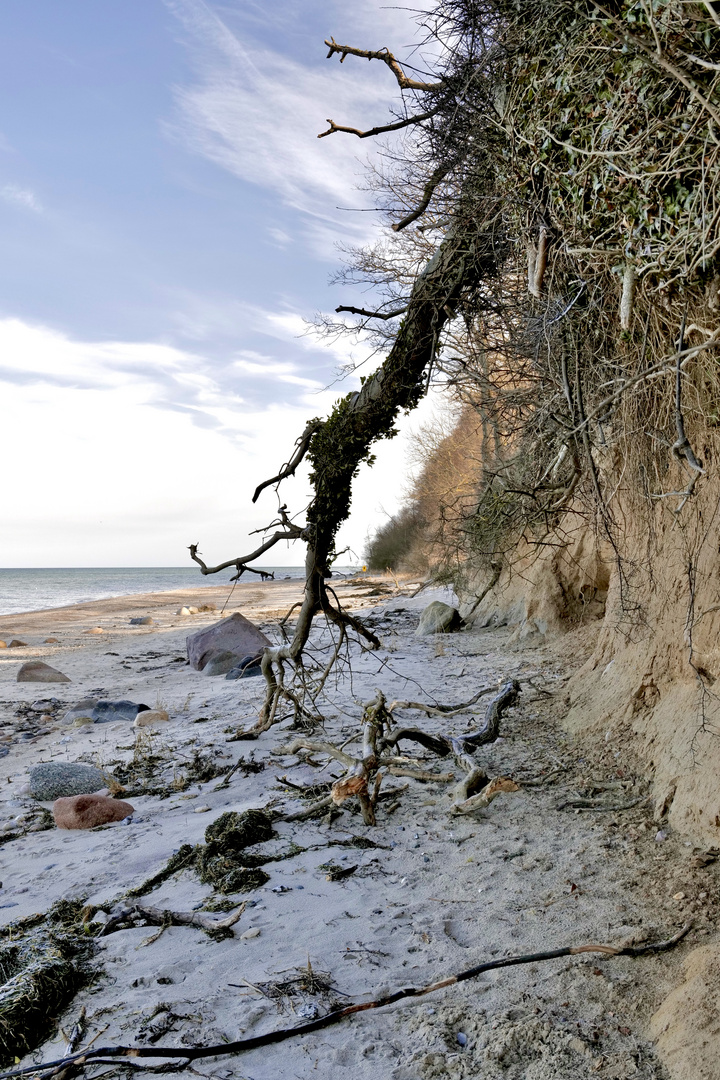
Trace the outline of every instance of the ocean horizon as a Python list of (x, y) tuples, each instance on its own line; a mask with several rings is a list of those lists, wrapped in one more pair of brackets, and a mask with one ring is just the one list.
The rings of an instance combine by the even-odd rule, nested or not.
[[(231, 588), (230, 579), (234, 573), (233, 567), (214, 575), (204, 577), (196, 567), (177, 567), (0, 568), (0, 616), (63, 607), (79, 603), (137, 594), (209, 587), (226, 584)], [(304, 576), (304, 566), (265, 566), (258, 569), (275, 574), (275, 580), (301, 580)], [(260, 579), (256, 574), (245, 573), (238, 584), (259, 584)], [(336, 569), (339, 574), (356, 572), (357, 567), (343, 566)]]

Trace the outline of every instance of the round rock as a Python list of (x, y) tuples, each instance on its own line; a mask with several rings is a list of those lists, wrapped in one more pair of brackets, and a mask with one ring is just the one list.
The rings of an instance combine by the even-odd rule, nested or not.
[(416, 636), (425, 636), (440, 633), (449, 633), (460, 629), (463, 625), (463, 621), (457, 609), (440, 601), (433, 601), (426, 607), (421, 616), (416, 632)]
[(217, 650), (211, 654), (203, 669), (204, 674), (210, 676), (217, 676), (226, 674), (237, 664), (238, 658), (236, 654), (227, 650)]
[(163, 709), (148, 709), (138, 713), (133, 723), (135, 727), (140, 727), (151, 726), (158, 723), (166, 722), (170, 719), (167, 711)]
[(65, 829), (88, 829), (115, 821), (120, 821), (134, 814), (134, 807), (129, 803), (98, 794), (86, 794), (56, 799), (53, 805), (53, 816), (58, 827)]
[(114, 781), (110, 775), (94, 767), (79, 763), (57, 762), (46, 762), (38, 765), (31, 769), (29, 783), (30, 795), (39, 801), (51, 801), (64, 797), (94, 793), (107, 786), (109, 781)]
[(51, 666), (41, 661), (30, 661), (21, 665), (17, 675), (17, 682), (58, 683), (68, 683), (72, 680), (67, 676)]

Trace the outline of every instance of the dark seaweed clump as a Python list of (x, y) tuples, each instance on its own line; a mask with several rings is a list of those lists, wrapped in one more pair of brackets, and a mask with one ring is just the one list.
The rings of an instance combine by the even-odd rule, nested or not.
[(3, 940), (0, 946), (0, 1068), (9, 1065), (43, 1043), (52, 1032), (57, 1018), (78, 991), (92, 976), (90, 961), (93, 951), (93, 939), (87, 935), (82, 919), (82, 902), (60, 901), (52, 907), (45, 917), (36, 917), (6, 927), (2, 932)]

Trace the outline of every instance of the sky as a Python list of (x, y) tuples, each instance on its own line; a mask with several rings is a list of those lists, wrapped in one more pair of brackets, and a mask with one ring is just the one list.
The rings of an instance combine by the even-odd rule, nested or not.
[[(328, 283), (340, 263), (337, 242), (363, 243), (378, 235), (371, 195), (361, 189), (365, 162), (376, 152), (370, 142), (339, 135), (317, 140), (328, 118), (357, 127), (386, 122), (399, 90), (384, 65), (326, 59), (325, 38), (407, 55), (417, 32), (411, 11), (367, 0), (352, 5), (335, 0), (31, 0), (3, 0), (0, 16), (0, 236), (0, 444), (4, 511), (0, 528), (0, 566), (178, 566), (187, 563), (187, 546), (196, 541), (209, 564), (243, 555), (259, 542), (248, 534), (272, 522), (278, 501), (270, 489), (252, 506), (253, 488), (287, 461), (307, 418), (328, 413), (337, 397), (358, 387), (357, 375), (337, 381), (340, 366), (368, 355), (364, 343), (327, 342), (308, 331), (307, 320), (342, 303), (365, 303), (368, 297)], [(363, 467), (355, 489), (352, 517), (338, 538), (360, 557), (367, 535), (400, 505), (408, 481), (407, 440), (438, 407), (432, 399), (402, 424), (401, 437), (380, 445), (374, 469)], [(302, 511), (310, 494), (301, 475), (280, 490), (291, 511)], [(302, 564), (303, 545), (270, 551), (258, 564)]]

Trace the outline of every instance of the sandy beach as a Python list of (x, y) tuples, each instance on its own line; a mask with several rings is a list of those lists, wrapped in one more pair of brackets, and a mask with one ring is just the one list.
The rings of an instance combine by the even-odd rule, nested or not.
[[(230, 936), (217, 942), (198, 926), (122, 924), (106, 935), (102, 930), (132, 891), (160, 871), (183, 844), (202, 844), (207, 826), (226, 812), (262, 808), (288, 817), (308, 806), (300, 791), (341, 777), (344, 766), (320, 754), (288, 754), (291, 718), (253, 741), (234, 740), (237, 729), (253, 725), (264, 693), (261, 677), (233, 682), (192, 670), (184, 661), (186, 635), (239, 610), (278, 642), (277, 621), (300, 597), (300, 582), (276, 582), (228, 587), (136, 596), (0, 618), (0, 638), (27, 644), (0, 650), (0, 830), (14, 837), (0, 846), (0, 919), (3, 926), (48, 909), (60, 899), (83, 899), (97, 940), (94, 980), (73, 998), (47, 1041), (21, 1062), (28, 1065), (59, 1056), (82, 1009), (86, 1020), (80, 1044), (187, 1046), (227, 1042), (318, 1016), (337, 1003), (373, 998), (408, 984), (420, 985), (494, 958), (598, 941), (647, 940), (671, 935), (692, 913), (694, 944), (702, 943), (717, 914), (718, 890), (704, 871), (688, 869), (689, 849), (678, 836), (659, 836), (643, 786), (628, 755), (574, 742), (563, 732), (564, 686), (592, 643), (576, 633), (572, 658), (558, 644), (524, 649), (511, 644), (509, 628), (473, 630), (416, 638), (418, 615), (432, 599), (452, 599), (446, 590), (399, 589), (389, 580), (339, 583), (342, 603), (363, 613), (383, 642), (375, 653), (353, 645), (316, 703), (324, 723), (312, 736), (352, 750), (365, 703), (381, 688), (388, 698), (455, 705), (515, 677), (521, 684), (520, 700), (503, 718), (500, 738), (476, 754), (488, 776), (510, 776), (519, 786), (468, 817), (449, 814), (458, 769), (419, 747), (403, 743), (410, 767), (439, 775), (437, 781), (386, 775), (375, 827), (365, 826), (352, 799), (333, 818), (276, 822), (264, 884), (250, 892), (220, 895), (191, 869), (179, 869), (137, 901), (140, 905), (219, 918), (247, 903)], [(665, 1076), (651, 1040), (651, 1017), (679, 977), (680, 951), (647, 958), (580, 956), (498, 971), (276, 1046), (194, 1064), (195, 1074), (225, 1078), (338, 1077), (426, 1080), (447, 1076), (542, 1080)], [(30, 768), (47, 761), (83, 762), (120, 775), (133, 818), (91, 830), (68, 831), (38, 826), (38, 805), (26, 792)], [(130, 700), (168, 710), (168, 723), (137, 729), (129, 722), (78, 725), (64, 721), (65, 711), (85, 697)], [(462, 734), (481, 724), (487, 698), (449, 719), (401, 709), (395, 718), (433, 733)], [(17, 683), (19, 666), (39, 658), (69, 676), (70, 684)], [(307, 663), (322, 668), (329, 640), (319, 627)], [(572, 800), (606, 800), (607, 812), (585, 813)], [(181, 617), (178, 609), (210, 603), (219, 610)], [(152, 625), (130, 625), (129, 619), (146, 616)]]

